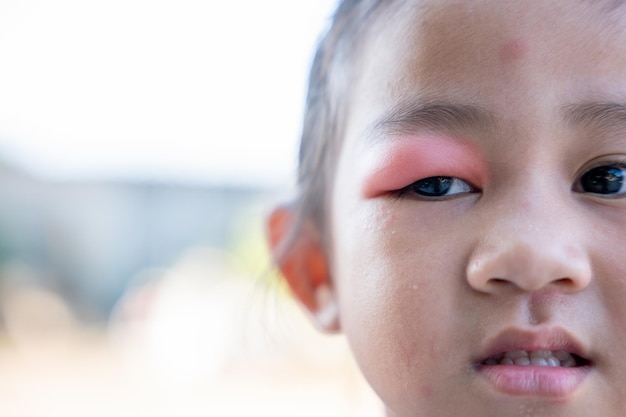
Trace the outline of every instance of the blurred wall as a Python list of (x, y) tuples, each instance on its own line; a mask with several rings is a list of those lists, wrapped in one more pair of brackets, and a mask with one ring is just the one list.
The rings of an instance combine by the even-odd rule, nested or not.
[[(236, 229), (249, 207), (265, 199), (269, 191), (231, 186), (187, 185), (156, 183), (102, 182), (48, 182), (29, 177), (5, 166), (0, 173), (0, 290), (9, 286), (35, 284), (60, 293), (83, 321), (98, 320), (106, 317), (133, 277), (146, 268), (166, 267), (176, 260), (185, 249), (197, 246), (228, 249)], [(16, 265), (29, 270), (30, 274), (13, 274)]]

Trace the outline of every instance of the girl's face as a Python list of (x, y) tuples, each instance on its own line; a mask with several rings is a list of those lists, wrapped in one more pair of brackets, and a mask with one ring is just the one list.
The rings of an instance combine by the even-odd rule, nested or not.
[(359, 75), (353, 88), (347, 130), (332, 191), (330, 264), (340, 311), (340, 321), (363, 372), (388, 407), (389, 416), (621, 416), (626, 406), (626, 8), (613, 1), (529, 0), (447, 1), (405, 6), (373, 29), (358, 63)]

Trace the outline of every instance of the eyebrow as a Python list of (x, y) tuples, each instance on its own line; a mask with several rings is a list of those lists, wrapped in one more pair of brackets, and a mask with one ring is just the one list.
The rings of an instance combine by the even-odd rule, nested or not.
[(575, 104), (564, 107), (564, 117), (566, 121), (576, 126), (594, 128), (611, 131), (623, 131), (626, 127), (626, 104), (615, 102), (588, 102), (590, 103)]
[(495, 124), (495, 118), (486, 110), (478, 106), (445, 102), (411, 101), (403, 101), (393, 107), (374, 124), (371, 130), (375, 138), (379, 134), (395, 136), (414, 132), (417, 128), (436, 131), (448, 131), (452, 132), (463, 131), (482, 131), (491, 130)]
[[(417, 130), (452, 132), (473, 132), (484, 133), (492, 131), (496, 125), (496, 118), (491, 112), (477, 105), (455, 103), (440, 101), (408, 100), (399, 103), (393, 107), (372, 125), (370, 137), (376, 138), (414, 133)], [(590, 128), (621, 133), (626, 129), (626, 103), (594, 101), (567, 105), (562, 108), (562, 115), (565, 122), (577, 127)]]

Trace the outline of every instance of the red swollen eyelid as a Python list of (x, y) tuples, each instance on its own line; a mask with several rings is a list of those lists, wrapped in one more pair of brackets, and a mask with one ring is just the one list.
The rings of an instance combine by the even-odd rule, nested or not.
[(420, 179), (436, 176), (444, 176), (457, 177), (466, 181), (475, 186), (480, 186), (486, 182), (486, 168), (483, 159), (478, 151), (472, 144), (453, 138), (437, 136), (413, 136), (402, 138), (383, 145), (384, 149), (381, 153), (377, 147), (367, 160), (364, 167), (366, 174), (363, 189), (364, 198), (370, 198), (401, 189)]

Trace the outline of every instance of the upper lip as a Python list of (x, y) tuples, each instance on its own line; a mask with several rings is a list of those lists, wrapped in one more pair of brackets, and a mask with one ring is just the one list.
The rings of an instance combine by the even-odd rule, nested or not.
[(562, 350), (582, 358), (585, 362), (590, 362), (589, 353), (588, 349), (584, 347), (582, 343), (568, 332), (561, 328), (544, 328), (532, 331), (512, 328), (503, 331), (489, 341), (486, 348), (483, 352), (477, 359), (475, 363), (479, 364), (489, 358), (506, 352), (518, 350), (531, 351), (544, 350), (555, 351)]

